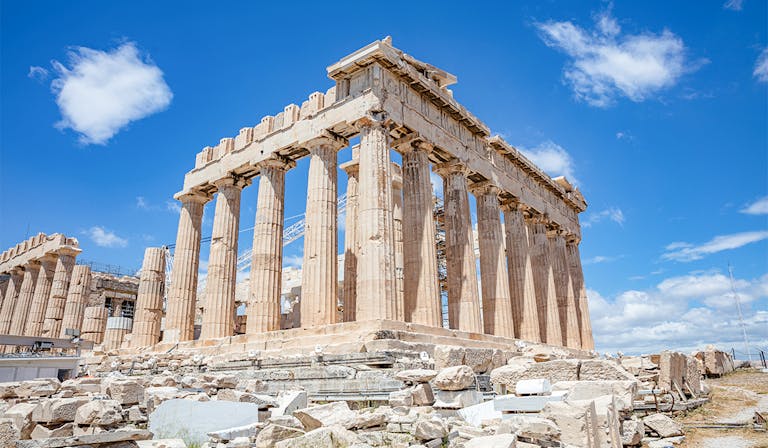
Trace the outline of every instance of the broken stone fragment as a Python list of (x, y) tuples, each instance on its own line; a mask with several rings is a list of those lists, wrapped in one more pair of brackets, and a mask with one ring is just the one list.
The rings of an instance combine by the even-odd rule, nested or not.
[(474, 372), (470, 367), (462, 365), (443, 369), (437, 374), (433, 380), (433, 384), (437, 389), (445, 391), (457, 391), (469, 388), (474, 382), (475, 377)]
[(497, 434), (502, 434), (509, 433), (532, 438), (559, 438), (561, 432), (557, 425), (552, 421), (548, 419), (533, 415), (514, 415), (506, 419), (502, 420), (497, 429)]
[(78, 407), (74, 422), (80, 425), (110, 426), (122, 421), (122, 409), (119, 402), (115, 400), (95, 400)]
[(413, 369), (409, 370), (404, 370), (399, 372), (395, 374), (395, 379), (406, 382), (411, 384), (426, 383), (432, 380), (438, 373), (437, 371), (429, 369)]
[(69, 379), (61, 383), (61, 387), (59, 393), (66, 391), (71, 391), (73, 395), (78, 396), (78, 395), (99, 394), (101, 391), (101, 379), (99, 378), (82, 377), (82, 378)]
[(49, 427), (38, 424), (33, 430), (30, 436), (31, 439), (46, 439), (56, 437), (69, 437), (73, 435), (73, 430), (74, 424), (70, 422), (59, 426)]
[(640, 446), (645, 433), (645, 428), (643, 422), (633, 417), (632, 419), (622, 421), (622, 434), (621, 439), (624, 446)]
[(32, 414), (32, 421), (50, 424), (68, 422), (74, 421), (77, 409), (89, 402), (89, 399), (81, 397), (75, 398), (55, 398), (42, 401), (35, 409)]
[(448, 435), (448, 428), (443, 420), (438, 417), (428, 419), (421, 419), (416, 422), (414, 430), (414, 436), (418, 439), (423, 441), (427, 440), (440, 439)]
[(660, 437), (665, 438), (683, 435), (682, 428), (675, 421), (663, 414), (658, 413), (652, 414), (643, 418), (643, 423), (649, 428), (657, 433)]
[(559, 360), (537, 363), (518, 362), (514, 364), (509, 364), (493, 370), (490, 375), (491, 383), (501, 389), (502, 392), (515, 390), (517, 381), (528, 379), (540, 379), (544, 378), (553, 383), (560, 381), (574, 381), (578, 380), (580, 360), (569, 359), (567, 360)]
[(140, 403), (144, 398), (144, 387), (138, 381), (131, 379), (117, 377), (113, 378), (107, 377), (102, 381), (101, 388), (102, 392), (114, 400), (118, 401), (121, 405), (130, 405)]
[(38, 379), (34, 380), (22, 381), (15, 390), (17, 396), (21, 398), (40, 397), (49, 397), (57, 392), (61, 385), (60, 380), (53, 378), (45, 378), (43, 379)]
[(254, 446), (257, 448), (271, 448), (278, 442), (303, 435), (304, 431), (293, 427), (289, 427), (275, 424), (269, 424), (264, 429), (259, 432), (254, 441)]
[(278, 404), (276, 400), (272, 397), (267, 395), (258, 395), (231, 389), (221, 389), (216, 396), (218, 400), (240, 402), (256, 403), (262, 410), (270, 407), (276, 407)]
[(275, 446), (277, 448), (317, 448), (322, 447), (337, 448), (348, 447), (360, 441), (359, 437), (353, 432), (346, 429), (342, 426), (338, 425), (333, 425), (314, 429), (299, 437), (292, 438), (278, 442)]
[(32, 414), (38, 405), (37, 403), (18, 403), (5, 411), (2, 417), (11, 421), (15, 429), (19, 434), (21, 439), (28, 439), (36, 423), (32, 419)]
[(350, 409), (348, 405), (344, 400), (340, 402), (334, 402), (327, 404), (310, 407), (294, 411), (293, 415), (301, 421), (305, 429), (309, 431), (325, 426), (339, 425), (344, 427), (356, 418), (356, 413)]
[(486, 436), (473, 438), (464, 443), (464, 448), (515, 448), (516, 444), (517, 438), (514, 434), (500, 434), (498, 435)]
[(13, 398), (17, 397), (16, 391), (20, 385), (20, 382), (4, 382), (0, 384), (0, 399), (4, 399)]
[(473, 389), (467, 389), (469, 390), (451, 391), (439, 390), (435, 392), (435, 402), (433, 406), (436, 408), (449, 409), (459, 409), (481, 403), (483, 399), (482, 393)]
[(418, 406), (430, 406), (434, 404), (435, 400), (433, 392), (431, 386), (427, 383), (423, 383), (413, 386), (411, 389), (411, 393), (413, 405)]

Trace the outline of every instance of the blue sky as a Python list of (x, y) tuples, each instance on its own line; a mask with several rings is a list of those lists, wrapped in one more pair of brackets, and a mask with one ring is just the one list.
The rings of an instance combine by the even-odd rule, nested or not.
[[(454, 97), (488, 125), (554, 175), (565, 174), (579, 185), (590, 206), (584, 214), (582, 251), (598, 349), (633, 353), (668, 347), (688, 349), (710, 342), (744, 351), (727, 273), (731, 262), (753, 345), (768, 350), (768, 38), (766, 2), (753, 0), (697, 2), (515, 2), (511, 5), (395, 2), (368, 7), (359, 2), (310, 3), (283, 8), (280, 3), (232, 2), (69, 2), (3, 1), (1, 6), (0, 247), (9, 248), (29, 234), (61, 232), (80, 238), (84, 259), (138, 269), (145, 246), (174, 243), (178, 216), (172, 199), (200, 149), (294, 103), (331, 86), (324, 67), (372, 41), (391, 34), (395, 47), (458, 76)], [(287, 218), (303, 213), (307, 164), (305, 159), (287, 176)], [(257, 195), (254, 187), (244, 190), (241, 229), (252, 227)], [(301, 241), (286, 247), (286, 264), (300, 261)], [(241, 249), (250, 246), (250, 232), (241, 233)], [(204, 220), (204, 234), (210, 234), (211, 207)], [(340, 152), (340, 162), (351, 157), (347, 150)], [(345, 188), (345, 175), (340, 172), (340, 192)]]

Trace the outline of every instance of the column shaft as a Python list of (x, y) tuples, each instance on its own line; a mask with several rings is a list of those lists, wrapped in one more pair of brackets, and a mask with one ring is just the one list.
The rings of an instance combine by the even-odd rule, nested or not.
[(395, 304), (396, 311), (395, 316), (395, 320), (403, 322), (405, 318), (404, 293), (404, 251), (403, 228), (403, 183), (400, 166), (392, 162), (392, 172), (393, 176), (392, 187), (393, 220), (394, 230), (394, 240), (395, 256), (394, 260), (396, 289)]
[(192, 340), (194, 336), (194, 322), (197, 291), (201, 234), (201, 228), (204, 204), (210, 199), (206, 196), (189, 194), (179, 198), (182, 204), (181, 208), (168, 295), (165, 328), (163, 334), (163, 341), (172, 342)]
[(50, 296), (57, 263), (56, 255), (47, 255), (39, 259), (41, 266), (35, 287), (32, 302), (29, 309), (28, 319), (23, 333), (27, 336), (41, 336), (47, 307)]
[(561, 231), (556, 231), (550, 241), (552, 253), (553, 268), (557, 293), (558, 311), (561, 328), (563, 346), (577, 349), (581, 346), (575, 299), (572, 282), (569, 272), (565, 240)]
[(249, 284), (249, 297), (246, 309), (247, 317), (246, 334), (256, 334), (280, 329), (280, 306), (282, 283), (282, 273), (284, 213), (285, 171), (294, 165), (285, 161), (269, 159), (261, 164), (257, 205), (254, 229), (252, 257)]
[(91, 306), (85, 307), (84, 317), (81, 334), (81, 338), (84, 340), (89, 340), (97, 344), (101, 344), (104, 340), (104, 335), (108, 314), (108, 309), (102, 304)]
[(206, 297), (203, 316), (201, 339), (219, 338), (232, 336), (234, 332), (235, 298), (237, 258), (241, 192), (246, 183), (243, 179), (229, 176), (216, 182), (218, 189), (213, 227), (206, 285)]
[(484, 333), (513, 338), (514, 334), (514, 329), (509, 286), (506, 268), (504, 239), (501, 222), (498, 195), (499, 189), (491, 185), (483, 184), (473, 190), (476, 198), (478, 229), (478, 238), (480, 254), (480, 267), (482, 294)]
[(543, 221), (538, 217), (527, 221), (529, 235), (531, 235), (531, 248), (534, 276), (534, 281), (538, 306), (540, 335), (542, 342), (553, 345), (562, 345), (562, 336), (560, 324), (553, 268), (550, 257), (549, 242), (547, 236), (547, 230)]
[(165, 289), (165, 249), (160, 247), (146, 248), (141, 272), (131, 339), (131, 347), (142, 347), (154, 345), (160, 341), (163, 301)]
[(353, 149), (353, 160), (340, 166), (347, 174), (347, 197), (345, 217), (344, 244), (344, 271), (342, 291), (343, 315), (343, 321), (348, 322), (356, 320), (356, 294), (357, 272), (357, 261), (359, 246), (359, 242), (357, 237), (359, 193), (359, 152)]
[(437, 264), (436, 235), (433, 211), (434, 206), (428, 154), (423, 148), (409, 145), (402, 151), (403, 189), (403, 241), (404, 263), (404, 301), (406, 321), (436, 327), (442, 327), (442, 315)]
[(24, 265), (24, 275), (16, 304), (13, 313), (8, 334), (15, 335), (24, 335), (24, 331), (26, 326), (35, 291), (35, 287), (41, 267), (41, 263), (36, 260)]
[(42, 336), (56, 338), (60, 335), (62, 328), (62, 320), (64, 315), (68, 291), (70, 285), (71, 275), (75, 262), (75, 258), (78, 252), (61, 250), (58, 255), (49, 298), (42, 329)]
[(457, 164), (446, 164), (435, 168), (444, 178), (445, 228), (445, 237), (447, 268), (448, 315), (450, 328), (482, 334), (483, 328), (480, 311), (478, 286), (471, 218), (465, 174), (465, 169)]
[(82, 332), (85, 308), (90, 292), (90, 286), (91, 272), (90, 267), (82, 265), (75, 265), (71, 274), (71, 279), (68, 291), (59, 337), (63, 338), (67, 337), (65, 333), (67, 329), (72, 329), (79, 330), (82, 337)]
[(515, 325), (515, 337), (528, 341), (537, 342), (541, 341), (537, 303), (528, 232), (523, 214), (518, 205), (513, 203), (505, 206), (504, 217), (506, 233), (508, 277), (513, 315), (513, 321)]
[(358, 263), (356, 320), (385, 319), (392, 320), (396, 318), (397, 310), (396, 302), (397, 294), (397, 285), (395, 267), (395, 234), (393, 214), (391, 165), (387, 132), (382, 123), (375, 120), (366, 120), (362, 125), (360, 141), (359, 190), (359, 214), (358, 237), (360, 244)]
[(572, 280), (575, 300), (577, 303), (576, 309), (578, 318), (580, 333), (581, 348), (587, 350), (594, 350), (594, 342), (585, 284), (580, 255), (579, 247), (577, 242), (569, 242), (567, 245), (569, 272)]
[(304, 256), (302, 270), (302, 295), (300, 301), (301, 325), (305, 327), (336, 323), (338, 319), (338, 265), (337, 252), (338, 248), (337, 215), (337, 145), (329, 140), (321, 139), (309, 145), (310, 159), (305, 219)]
[(0, 310), (0, 334), (9, 334), (15, 306), (17, 304), (20, 293), (20, 289), (23, 282), (24, 273), (20, 268), (15, 268), (10, 272), (10, 276), (9, 280)]

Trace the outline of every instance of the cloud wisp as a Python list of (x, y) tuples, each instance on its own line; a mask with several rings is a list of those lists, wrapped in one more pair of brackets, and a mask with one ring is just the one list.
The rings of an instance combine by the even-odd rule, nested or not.
[(768, 215), (768, 196), (765, 196), (748, 205), (739, 211), (742, 213), (752, 215)]
[(115, 233), (100, 226), (94, 226), (84, 232), (97, 246), (109, 248), (122, 248), (127, 247), (128, 243), (127, 239), (119, 237)]
[(581, 223), (583, 227), (590, 227), (595, 224), (607, 219), (622, 226), (625, 221), (624, 215), (621, 209), (617, 207), (610, 207), (599, 212), (589, 214)]
[(756, 61), (753, 73), (753, 75), (758, 81), (763, 82), (768, 82), (768, 47), (761, 52)]
[(728, 0), (723, 4), (723, 8), (726, 9), (734, 11), (741, 11), (743, 8), (743, 0)]
[(579, 184), (575, 176), (574, 161), (570, 154), (561, 146), (551, 141), (546, 141), (533, 148), (528, 148), (518, 147), (519, 151), (527, 158), (537, 166), (553, 177), (564, 176), (574, 184)]
[(683, 262), (688, 262), (703, 259), (705, 256), (727, 250), (737, 249), (746, 245), (768, 239), (768, 231), (751, 231), (717, 236), (707, 242), (697, 245), (685, 242), (675, 242), (666, 246), (666, 252), (662, 255), (662, 259)]
[[(63, 119), (55, 125), (62, 129), (69, 128), (78, 133), (82, 143), (103, 145), (118, 132), (130, 123), (166, 109), (170, 103), (173, 95), (163, 78), (163, 72), (147, 57), (142, 56), (134, 43), (128, 42), (110, 51), (103, 51), (82, 47), (75, 47), (68, 53), (69, 65), (53, 60), (53, 66), (57, 76), (50, 84)], [(41, 72), (32, 67), (29, 76), (40, 76)]]
[(695, 70), (697, 66), (687, 63), (685, 55), (686, 49), (682, 39), (667, 29), (657, 34), (651, 33), (629, 34), (623, 33), (617, 21), (607, 10), (596, 17), (594, 30), (586, 30), (569, 21), (560, 22), (550, 21), (536, 24), (543, 40), (548, 46), (564, 52), (570, 59), (564, 69), (565, 82), (570, 85), (577, 99), (597, 107), (608, 107), (615, 103), (618, 97), (623, 96), (635, 102), (641, 102), (663, 90), (676, 84), (684, 73)]

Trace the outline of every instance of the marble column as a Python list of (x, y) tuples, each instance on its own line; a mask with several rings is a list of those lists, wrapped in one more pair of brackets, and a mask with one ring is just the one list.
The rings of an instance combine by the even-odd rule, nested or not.
[(404, 264), (404, 304), (406, 321), (435, 327), (442, 327), (442, 316), (437, 261), (435, 226), (433, 211), (434, 206), (428, 154), (432, 147), (427, 144), (419, 142), (410, 143), (396, 147), (402, 155), (403, 191), (403, 242)]
[(326, 135), (306, 144), (310, 154), (305, 220), (304, 251), (300, 305), (301, 327), (309, 327), (336, 323), (338, 319), (338, 264), (337, 189), (337, 152), (346, 142)]
[(41, 262), (34, 260), (24, 265), (24, 275), (17, 301), (14, 309), (8, 334), (15, 335), (24, 335), (25, 328), (28, 320), (30, 310), (33, 300), (36, 285), (39, 273), (41, 269)]
[(503, 205), (506, 236), (506, 249), (508, 273), (508, 278), (515, 331), (515, 337), (526, 341), (537, 342), (541, 341), (537, 303), (528, 231), (520, 204), (514, 200)]
[(292, 161), (281, 159), (268, 159), (258, 165), (260, 171), (258, 195), (253, 238), (251, 267), (249, 281), (249, 295), (246, 307), (246, 334), (251, 335), (280, 329), (280, 306), (282, 283), (283, 236), (284, 224), (285, 172), (296, 164)]
[(357, 122), (361, 129), (360, 142), (358, 236), (360, 243), (358, 262), (356, 316), (358, 321), (376, 319), (395, 320), (397, 313), (397, 285), (395, 267), (395, 231), (393, 215), (394, 209), (392, 198), (392, 173), (387, 130), (382, 121), (370, 117)]
[(197, 194), (186, 194), (178, 198), (181, 202), (181, 207), (170, 282), (167, 300), (166, 316), (163, 337), (163, 342), (174, 342), (192, 340), (194, 336), (194, 325), (201, 239), (201, 228), (204, 206), (210, 199), (207, 195)]
[(230, 175), (215, 182), (218, 191), (216, 203), (206, 284), (206, 297), (203, 314), (201, 339), (222, 338), (232, 336), (234, 332), (235, 298), (241, 192), (243, 187), (247, 185), (247, 180)]
[(0, 310), (0, 335), (9, 334), (15, 306), (17, 304), (20, 293), (20, 289), (23, 281), (24, 273), (22, 269), (17, 267), (11, 270), (9, 280)]
[[(4, 297), (6, 292), (9, 284), (11, 282), (7, 279), (1, 282), (0, 283), (0, 299), (5, 298)], [(3, 302), (0, 300), (0, 308), (2, 307), (1, 303)]]
[(514, 327), (505, 255), (505, 243), (500, 216), (499, 195), (500, 189), (487, 181), (472, 185), (471, 190), (476, 198), (477, 209), (478, 237), (480, 256), (480, 269), (482, 293), (483, 319), (484, 333), (514, 338)]
[(78, 330), (82, 334), (84, 315), (86, 304), (90, 294), (91, 271), (89, 266), (77, 265), (72, 268), (71, 279), (68, 291), (60, 333), (58, 337), (63, 338), (68, 337), (65, 330), (70, 329)]
[(79, 249), (59, 249), (58, 256), (49, 297), (42, 328), (42, 336), (55, 338), (59, 337), (62, 327), (62, 320), (64, 315), (68, 291), (71, 279), (71, 275), (75, 262), (75, 258), (82, 251)]
[(142, 347), (154, 345), (159, 342), (161, 333), (161, 324), (163, 312), (163, 299), (165, 291), (165, 249), (161, 247), (148, 247), (145, 251), (141, 272), (134, 319), (130, 343), (131, 347)]
[(29, 313), (23, 334), (27, 336), (41, 336), (47, 307), (50, 296), (57, 263), (57, 256), (53, 254), (47, 254), (38, 260), (41, 264), (39, 273), (35, 287), (32, 301), (29, 309)]
[(356, 294), (357, 272), (357, 262), (359, 243), (357, 236), (358, 214), (359, 146), (352, 147), (353, 156), (352, 160), (341, 165), (340, 168), (347, 173), (347, 197), (345, 217), (344, 244), (344, 273), (342, 289), (343, 317), (344, 322), (356, 321)]
[(557, 296), (563, 343), (564, 346), (577, 349), (581, 347), (580, 333), (579, 329), (578, 320), (576, 299), (574, 294), (573, 283), (569, 271), (569, 265), (567, 255), (566, 243), (563, 231), (557, 230), (550, 241), (553, 252), (552, 254), (556, 284)]
[(394, 236), (395, 258), (395, 279), (396, 283), (395, 312), (395, 320), (405, 322), (404, 291), (404, 252), (403, 229), (403, 181), (401, 167), (393, 162), (392, 165), (392, 193)]
[(480, 311), (478, 285), (471, 217), (467, 189), (466, 168), (458, 162), (449, 162), (435, 166), (435, 171), (444, 178), (445, 239), (447, 268), (448, 319), (450, 328), (482, 334), (483, 328)]
[(108, 309), (102, 304), (90, 306), (85, 308), (84, 317), (81, 334), (81, 339), (91, 341), (97, 344), (101, 344), (104, 340), (104, 334), (106, 327), (107, 318), (109, 317)]
[(580, 334), (581, 348), (585, 350), (594, 350), (594, 342), (585, 284), (580, 255), (578, 240), (570, 239), (566, 246), (568, 261), (569, 273), (572, 280), (575, 300), (577, 304), (576, 308), (578, 319)]
[(531, 247), (531, 257), (534, 275), (534, 279), (539, 315), (539, 325), (541, 341), (551, 345), (562, 345), (562, 334), (560, 325), (558, 307), (553, 268), (550, 257), (549, 242), (547, 236), (547, 230), (544, 217), (536, 216), (526, 220)]

